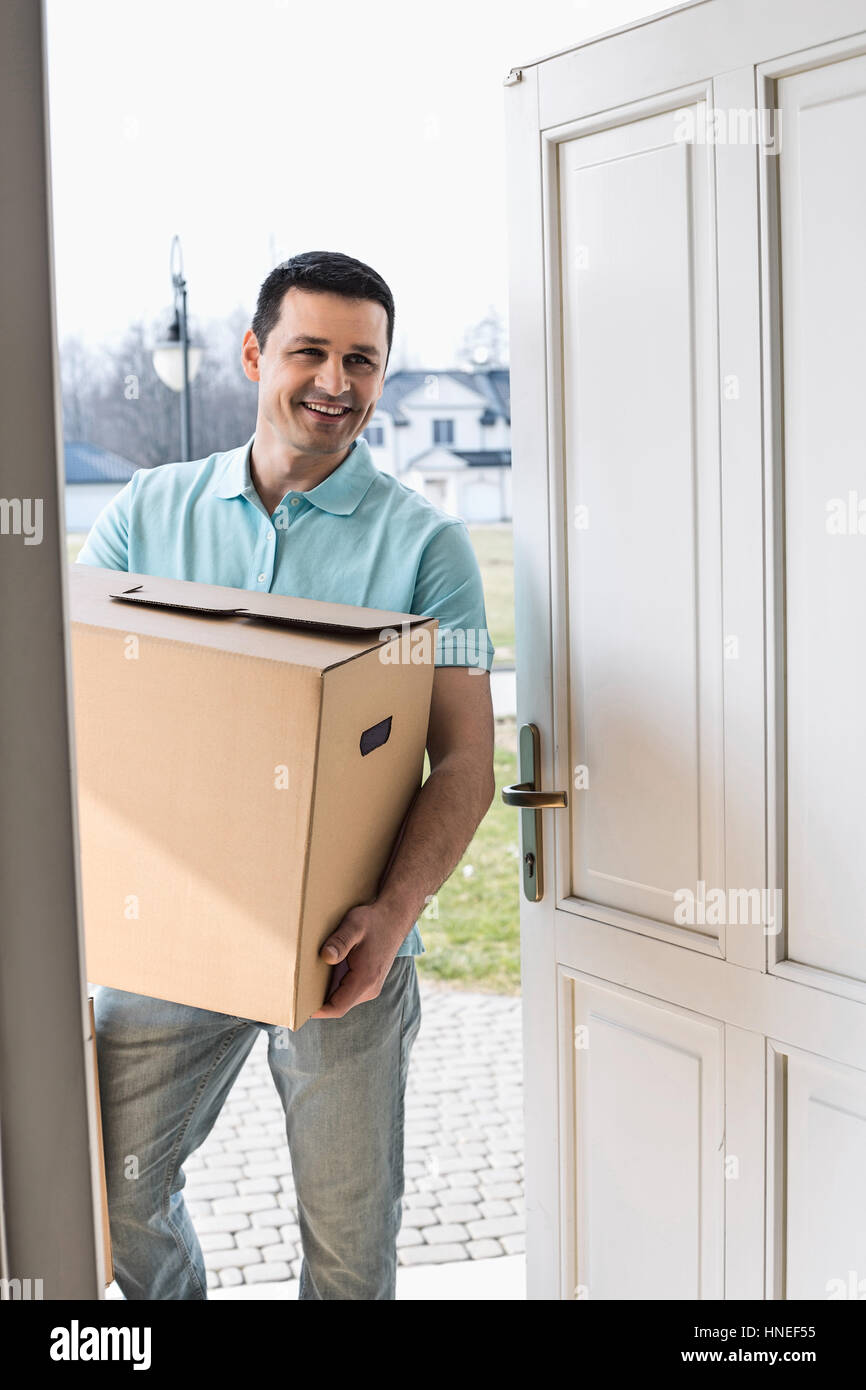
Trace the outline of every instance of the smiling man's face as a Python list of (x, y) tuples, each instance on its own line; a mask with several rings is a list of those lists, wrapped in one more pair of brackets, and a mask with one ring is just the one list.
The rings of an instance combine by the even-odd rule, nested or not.
[(243, 336), (242, 361), (247, 378), (259, 382), (259, 413), (282, 443), (298, 452), (318, 456), (345, 455), (354, 439), (362, 432), (371, 419), (383, 390), (388, 322), (384, 306), (374, 300), (355, 300), (327, 292), (313, 292), (293, 287), (283, 297), (280, 318), (268, 335), (262, 353), (251, 329)]

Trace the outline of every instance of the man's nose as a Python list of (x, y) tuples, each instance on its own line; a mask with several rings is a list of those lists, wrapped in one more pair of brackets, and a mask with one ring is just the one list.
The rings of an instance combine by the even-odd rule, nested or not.
[(330, 354), (320, 366), (316, 376), (316, 384), (319, 388), (333, 397), (338, 397), (346, 390), (347, 379), (341, 356)]

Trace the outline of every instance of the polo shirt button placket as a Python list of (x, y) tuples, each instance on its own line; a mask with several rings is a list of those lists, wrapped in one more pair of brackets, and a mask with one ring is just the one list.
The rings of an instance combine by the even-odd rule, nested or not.
[[(273, 550), (270, 555), (265, 557), (266, 561), (270, 566), (271, 573), (269, 578), (267, 571), (263, 571), (258, 576), (256, 581), (260, 584), (270, 584), (273, 574)], [(272, 527), (268, 533), (266, 540), (266, 546), (269, 550), (274, 544), (275, 540), (275, 532)]]

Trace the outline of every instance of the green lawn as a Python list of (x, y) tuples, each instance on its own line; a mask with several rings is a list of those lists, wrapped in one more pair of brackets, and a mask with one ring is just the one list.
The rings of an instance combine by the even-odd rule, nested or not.
[[(495, 760), (496, 796), (459, 864), (418, 921), (427, 954), (415, 958), (420, 977), (461, 988), (515, 995), (520, 994), (519, 861), (519, 812), (501, 802), (501, 787), (517, 780), (515, 719), (497, 719)], [(425, 760), (425, 775), (430, 768)]]
[[(519, 905), (520, 883), (518, 811), (501, 803), (501, 787), (517, 780), (516, 719), (497, 719), (495, 756), (496, 796), (459, 864), (418, 921), (427, 954), (416, 958), (419, 976), (458, 988), (518, 995), (521, 987)], [(515, 657), (512, 527), (510, 523), (468, 527), (482, 574), (488, 626), (496, 651), (494, 667), (513, 666)], [(430, 769), (425, 759), (425, 776)]]
[(488, 627), (496, 652), (493, 667), (514, 666), (515, 656), (513, 560), (512, 529), (511, 523), (473, 525), (468, 528), (482, 574)]

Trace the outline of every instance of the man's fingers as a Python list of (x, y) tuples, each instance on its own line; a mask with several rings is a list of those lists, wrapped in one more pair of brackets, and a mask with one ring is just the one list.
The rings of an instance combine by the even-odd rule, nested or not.
[(341, 961), (336, 964), (331, 971), (331, 975), (325, 1002), (328, 1002), (335, 993), (342, 980), (349, 970), (349, 965), (347, 961)]
[(369, 993), (370, 985), (359, 978), (357, 973), (350, 970), (322, 1008), (309, 1016), (313, 1018), (341, 1018), (354, 1006), (373, 997)]
[(350, 971), (321, 1009), (310, 1016), (314, 1018), (338, 1018), (343, 1016), (355, 1003), (359, 1002), (359, 996), (363, 991), (362, 987), (353, 976)]
[(346, 914), (337, 927), (322, 944), (319, 954), (330, 963), (336, 963), (344, 960), (353, 947), (363, 940), (364, 933), (356, 917), (352, 918), (351, 912)]

